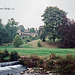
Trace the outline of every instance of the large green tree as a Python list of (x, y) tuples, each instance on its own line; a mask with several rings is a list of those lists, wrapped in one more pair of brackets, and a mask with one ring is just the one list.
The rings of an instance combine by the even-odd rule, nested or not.
[(2, 22), (2, 19), (0, 19), (0, 45), (7, 42), (8, 34), (8, 33), (4, 26)]
[(17, 32), (17, 28), (18, 22), (17, 22), (12, 18), (10, 19), (8, 19), (8, 21), (6, 25), (6, 29), (7, 29), (9, 36), (8, 34), (9, 38), (8, 36), (8, 42), (12, 42), (13, 40), (13, 39), (17, 33), (15, 32)]
[(44, 27), (46, 31), (47, 35), (48, 37), (49, 35), (49, 39), (53, 39), (53, 41), (54, 43), (57, 36), (58, 36), (57, 33), (57, 26), (63, 23), (62, 22), (62, 21), (66, 15), (66, 12), (62, 10), (60, 10), (60, 9), (56, 7), (50, 7), (52, 6), (48, 7), (47, 6), (46, 10), (45, 10), (43, 15), (42, 15), (45, 26)]

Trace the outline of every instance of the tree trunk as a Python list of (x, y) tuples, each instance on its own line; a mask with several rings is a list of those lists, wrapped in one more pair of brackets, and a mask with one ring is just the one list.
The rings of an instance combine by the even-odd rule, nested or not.
[(42, 41), (45, 42), (46, 41), (44, 37)]
[(55, 35), (53, 35), (53, 45), (55, 42)]

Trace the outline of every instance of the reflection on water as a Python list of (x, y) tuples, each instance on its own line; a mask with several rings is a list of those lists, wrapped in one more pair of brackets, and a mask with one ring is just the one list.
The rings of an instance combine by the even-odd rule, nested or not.
[[(18, 73), (26, 69), (26, 67), (21, 66), (23, 65), (17, 64), (19, 65), (14, 65), (10, 66), (0, 67), (0, 75), (7, 75), (9, 73), (15, 75), (21, 75)], [(25, 75), (27, 75), (26, 73)]]

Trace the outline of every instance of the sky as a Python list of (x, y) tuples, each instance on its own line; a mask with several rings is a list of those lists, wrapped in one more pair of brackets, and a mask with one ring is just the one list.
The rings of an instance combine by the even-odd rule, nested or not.
[(8, 20), (9, 19), (14, 18), (16, 22), (17, 20), (19, 23), (19, 25), (25, 25), (23, 26), (27, 29), (28, 28), (32, 28), (32, 27), (36, 28), (40, 28), (38, 27), (44, 25), (43, 20), (42, 22), (42, 17), (41, 17), (43, 14), (46, 8), (46, 7), (50, 6), (54, 6), (52, 7), (56, 6), (61, 9), (68, 13), (67, 16), (67, 17), (71, 19), (75, 19), (75, 9), (74, 11), (75, 7), (75, 0), (0, 0), (0, 17), (2, 20), (4, 24), (6, 24)]

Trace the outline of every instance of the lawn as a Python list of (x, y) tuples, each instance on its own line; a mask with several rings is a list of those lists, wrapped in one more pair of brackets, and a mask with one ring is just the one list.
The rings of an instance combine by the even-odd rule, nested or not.
[(4, 47), (0, 47), (0, 48), (3, 52), (6, 48), (9, 52), (13, 51), (17, 51), (19, 54), (20, 55), (25, 56), (36, 55), (43, 56), (47, 56), (51, 53), (55, 53), (57, 55), (65, 56), (66, 54), (70, 54), (75, 55), (75, 48), (65, 48), (67, 49), (61, 48), (56, 48), (42, 47), (31, 47), (31, 45), (29, 44), (27, 44), (20, 47), (21, 48), (16, 48), (12, 46)]

